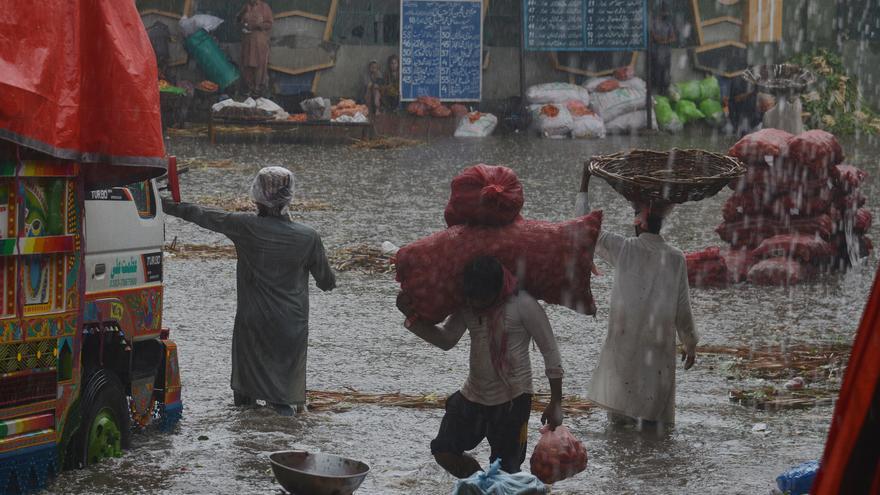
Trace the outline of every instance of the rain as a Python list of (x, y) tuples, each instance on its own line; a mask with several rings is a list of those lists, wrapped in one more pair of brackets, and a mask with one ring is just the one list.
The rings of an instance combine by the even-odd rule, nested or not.
[[(165, 157), (175, 157), (177, 181), (155, 176), (158, 196), (262, 219), (267, 206), (254, 201), (254, 179), (267, 166), (290, 170), (292, 195), (279, 213), (319, 234), (336, 287), (325, 291), (308, 275), (306, 404), (289, 415), (267, 398), (236, 406), (230, 385), (243, 277), (247, 262), (241, 242), (168, 213), (163, 215), (161, 324), (177, 347), (183, 411), (177, 424), (131, 425), (131, 447), (90, 466), (61, 470), (28, 494), (288, 493), (269, 459), (274, 452), (305, 451), (343, 457), (370, 466), (356, 495), (456, 494), (458, 480), (431, 455), (447, 406), (473, 375), (472, 337), (464, 336), (448, 351), (422, 337), (399, 307), (402, 290), (424, 316), (429, 308), (444, 318), (473, 310), (473, 301), (460, 293), (463, 252), (496, 255), (522, 289), (527, 286), (547, 316), (562, 367), (562, 423), (586, 451), (586, 464), (538, 493), (568, 494), (767, 493), (808, 493), (817, 468), (827, 478), (832, 426), (844, 421), (841, 390), (864, 371), (849, 366), (878, 270), (872, 220), (880, 214), (880, 8), (876, 1), (736, 0), (136, 0), (132, 12), (141, 41), (150, 40), (160, 81), (157, 113)], [(686, 273), (694, 336), (681, 326), (683, 308), (642, 315), (677, 282), (644, 278), (632, 294), (655, 288), (647, 300), (620, 296), (628, 268), (604, 255), (600, 230), (633, 241), (650, 234), (654, 221), (662, 221), (663, 250), (646, 257), (651, 273)], [(632, 374), (672, 366), (672, 413), (620, 425), (621, 410), (599, 402), (594, 378), (603, 366), (613, 352)], [(522, 204), (504, 209), (505, 221), (487, 225), (470, 218), (452, 222), (455, 178), (477, 164), (508, 167), (521, 186)], [(521, 477), (537, 484), (543, 461), (530, 460), (542, 435), (542, 412), (553, 399), (550, 353), (530, 336), (527, 352), (533, 391)], [(626, 320), (645, 316), (632, 356), (609, 344)], [(466, 452), (489, 471), (490, 444), (485, 440)], [(13, 127), (0, 117), (0, 138), (25, 148), (7, 129)], [(479, 194), (513, 194), (490, 180)], [(582, 204), (599, 219), (600, 229), (576, 213)], [(698, 339), (692, 368), (684, 369), (691, 338)], [(13, 418), (0, 400), (0, 425)], [(792, 469), (811, 460), (806, 477)], [(135, 414), (133, 385), (124, 383)], [(680, 328), (663, 326), (669, 312)], [(857, 477), (876, 479), (876, 473), (862, 470)], [(628, 382), (621, 389), (643, 390)]]

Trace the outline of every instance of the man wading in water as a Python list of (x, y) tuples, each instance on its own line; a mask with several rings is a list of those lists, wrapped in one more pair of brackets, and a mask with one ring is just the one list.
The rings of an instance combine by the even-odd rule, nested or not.
[(163, 198), (163, 212), (225, 235), (234, 243), (237, 255), (237, 305), (232, 344), (232, 368), (231, 385), (236, 406), (251, 405), (256, 400), (264, 400), (281, 415), (290, 416), (294, 412), (291, 405), (299, 411), (305, 410), (309, 304), (308, 289), (309, 273), (315, 278), (317, 286), (326, 292), (335, 288), (335, 277), (328, 263), (320, 236), (310, 227), (291, 221), (288, 214), (288, 206), (293, 196), (294, 177), (290, 171), (281, 167), (268, 167), (261, 170), (255, 178), (251, 190), (251, 197), (258, 207), (258, 213), (234, 213), (210, 209), (187, 203), (175, 203)]
[(464, 268), (463, 283), (466, 306), (452, 315), (440, 327), (414, 318), (414, 311), (405, 294), (398, 296), (397, 306), (407, 318), (406, 327), (420, 338), (444, 350), (453, 348), (468, 329), (471, 338), (469, 375), (463, 387), (447, 399), (446, 410), (437, 436), (431, 443), (431, 451), (439, 465), (458, 478), (466, 478), (481, 469), (479, 462), (464, 452), (474, 449), (484, 438), (488, 439), (491, 449), (490, 462), (501, 458), (501, 469), (509, 473), (519, 472), (526, 453), (528, 423), (533, 395), (529, 343), (534, 338), (542, 354), (551, 390), (551, 399), (540, 420), (554, 429), (562, 423), (561, 397), (563, 371), (557, 344), (545, 312), (533, 297), (524, 291), (516, 291), (516, 278), (493, 257), (477, 257)]
[[(681, 251), (667, 244), (660, 234), (663, 218), (669, 208), (659, 209), (636, 205), (636, 237), (626, 237), (604, 231), (600, 232), (595, 253), (614, 267), (614, 284), (611, 296), (608, 334), (589, 387), (589, 398), (607, 410), (611, 421), (618, 424), (641, 422), (641, 426), (659, 428), (673, 425), (675, 413), (676, 332), (684, 347), (682, 358), (686, 371), (694, 364), (698, 339), (691, 311), (686, 265)], [(590, 176), (585, 174), (576, 205), (576, 216), (586, 215), (590, 210), (587, 194)]]

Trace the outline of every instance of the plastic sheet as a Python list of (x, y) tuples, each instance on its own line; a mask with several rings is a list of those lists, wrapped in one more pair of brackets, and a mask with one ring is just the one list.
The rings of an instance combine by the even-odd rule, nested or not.
[(510, 474), (500, 470), (500, 459), (492, 463), (486, 472), (479, 472), (466, 479), (457, 481), (452, 495), (541, 495), (550, 493), (547, 487), (533, 475), (526, 473), (520, 473)]
[(94, 164), (83, 169), (90, 187), (103, 187), (121, 185), (163, 174), (167, 168), (161, 123), (156, 58), (134, 2), (47, 0), (36, 7), (29, 2), (11, 1), (2, 2), (4, 22), (0, 28), (0, 137), (58, 158)]

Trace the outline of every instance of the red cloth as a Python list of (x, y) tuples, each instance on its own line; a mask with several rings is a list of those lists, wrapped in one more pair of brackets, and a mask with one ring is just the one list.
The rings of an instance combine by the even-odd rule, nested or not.
[(595, 314), (596, 309), (590, 288), (590, 280), (594, 252), (602, 219), (602, 211), (596, 211), (588, 215), (569, 221), (557, 223), (529, 220), (522, 220), (500, 227), (457, 225), (423, 238), (401, 248), (396, 256), (397, 278), (404, 293), (408, 295), (419, 318), (435, 323), (441, 321), (463, 305), (461, 279), (464, 266), (475, 257), (482, 255), (494, 256), (517, 276), (521, 286), (537, 299), (541, 299), (551, 304), (560, 304), (585, 314)]
[(783, 159), (788, 156), (789, 148), (789, 143), (794, 137), (792, 134), (778, 129), (764, 129), (748, 135), (739, 140), (728, 152), (728, 155), (738, 158), (748, 164), (766, 164), (765, 157), (769, 156), (775, 160), (779, 159)]
[(444, 213), (445, 219), (448, 226), (464, 224), (493, 225), (503, 225), (511, 223), (518, 218), (524, 202), (523, 188), (515, 172), (508, 167), (479, 164), (465, 169), (451, 181), (451, 194)]
[(792, 161), (817, 173), (831, 173), (831, 168), (840, 163), (845, 157), (841, 146), (834, 135), (822, 130), (810, 130), (800, 134), (789, 142), (789, 155)]
[(773, 258), (782, 257), (794, 259), (806, 263), (828, 262), (834, 253), (832, 246), (825, 239), (799, 234), (786, 234), (776, 236), (763, 240), (757, 248), (752, 252), (753, 256), (760, 258)]
[(0, 137), (58, 158), (93, 164), (83, 168), (89, 185), (97, 187), (122, 185), (163, 174), (167, 168), (161, 123), (156, 58), (134, 2), (120, 2), (116, 0), (48, 0), (35, 4), (18, 0), (0, 0)]
[[(880, 469), (847, 470), (851, 463), (856, 462), (864, 455), (876, 454), (878, 447), (877, 438), (861, 438), (868, 432), (872, 421), (874, 429), (878, 420), (876, 410), (871, 416), (872, 402), (876, 403), (880, 378), (880, 305), (880, 271), (878, 271), (856, 335), (840, 392), (830, 424), (830, 429), (819, 471), (811, 489), (811, 494), (854, 493), (851, 484), (865, 482), (874, 489), (873, 494), (880, 486)], [(867, 444), (861, 443), (867, 439)]]

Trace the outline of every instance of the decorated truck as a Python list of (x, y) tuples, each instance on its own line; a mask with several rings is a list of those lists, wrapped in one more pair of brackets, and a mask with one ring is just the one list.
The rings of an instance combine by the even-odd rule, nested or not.
[(15, 23), (0, 23), (0, 494), (31, 492), (43, 486), (48, 476), (65, 467), (82, 467), (122, 453), (134, 428), (173, 426), (182, 413), (177, 348), (162, 325), (163, 279), (162, 269), (163, 219), (155, 180), (163, 175), (176, 184), (176, 173), (169, 173), (161, 125), (156, 59), (133, 2), (48, 0), (34, 10), (27, 2), (0, 0), (3, 13)]
[(128, 443), (131, 429), (157, 422), (160, 427), (171, 428), (181, 415), (180, 382), (177, 360), (177, 348), (162, 325), (162, 248), (164, 241), (163, 219), (154, 181), (142, 181), (127, 186), (86, 190), (79, 163), (54, 160), (18, 160), (0, 156), (0, 202), (2, 294), (0, 298), (0, 493), (21, 493), (40, 487), (48, 476), (65, 467), (82, 467), (119, 454)]

